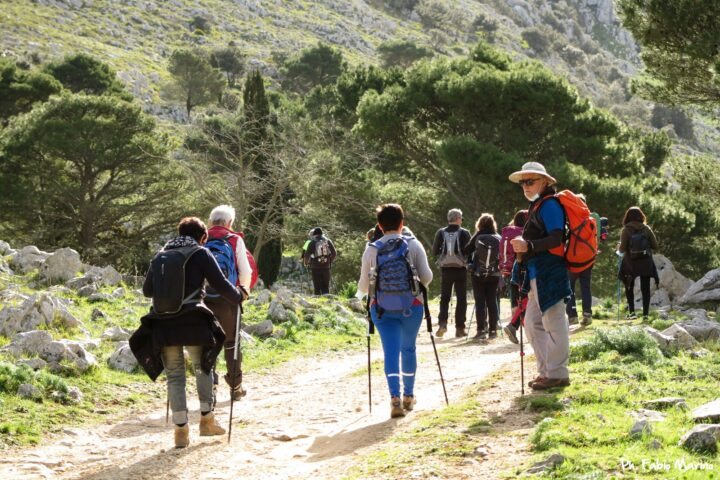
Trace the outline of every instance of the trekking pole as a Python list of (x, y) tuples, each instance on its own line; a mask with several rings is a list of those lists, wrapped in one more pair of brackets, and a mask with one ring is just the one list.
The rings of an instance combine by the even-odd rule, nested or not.
[(618, 268), (616, 284), (617, 301), (616, 312), (616, 319), (619, 324), (620, 318), (620, 299), (621, 295), (620, 276), (621, 267), (623, 258), (619, 251), (615, 251), (618, 256)]
[(469, 338), (470, 333), (472, 324), (472, 321), (475, 315), (476, 303), (474, 300), (471, 315), (468, 322), (468, 327), (466, 331), (466, 336), (465, 341), (467, 342)]
[(432, 329), (432, 321), (428, 304), (427, 288), (424, 285), (420, 284), (420, 288), (423, 296), (423, 300), (426, 323), (428, 332), (429, 332), (435, 356), (439, 372), (443, 390), (444, 396), (446, 401), (446, 405), (449, 405), (446, 389), (438, 354)]
[(240, 339), (241, 317), (242, 304), (239, 304), (237, 309), (236, 320), (236, 326), (233, 355), (232, 376), (232, 382), (230, 396), (230, 410), (228, 432), (228, 444), (231, 440), (234, 399), (234, 395), (237, 379), (237, 362)]
[(368, 322), (369, 322), (367, 334), (366, 333), (367, 341), (367, 354), (368, 376), (368, 397), (369, 409), (370, 415), (372, 412), (372, 400), (371, 377), (371, 340), (370, 335), (374, 334), (375, 329), (374, 324), (372, 321), (369, 309), (368, 310)]
[(524, 352), (523, 337), (524, 323), (525, 322), (521, 321), (519, 326), (520, 334), (520, 352), (521, 374), (521, 395), (524, 395), (524, 383), (525, 385), (524, 378)]
[(166, 426), (169, 422), (169, 416), (170, 404), (169, 395), (167, 396), (166, 405)]

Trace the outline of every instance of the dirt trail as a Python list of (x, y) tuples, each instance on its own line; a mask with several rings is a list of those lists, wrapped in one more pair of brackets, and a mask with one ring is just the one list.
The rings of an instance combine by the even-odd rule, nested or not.
[[(317, 359), (297, 359), (270, 373), (246, 375), (247, 397), (235, 403), (232, 442), (228, 445), (226, 437), (198, 437), (199, 412), (191, 412), (191, 445), (184, 449), (172, 449), (172, 425), (165, 425), (164, 404), (158, 404), (151, 412), (109, 425), (67, 429), (65, 435), (39, 447), (11, 452), (0, 460), (0, 478), (127, 479), (219, 479), (248, 478), (268, 479), (305, 478), (338, 478), (353, 462), (353, 458), (380, 444), (395, 433), (412, 425), (416, 414), (412, 413), (401, 419), (389, 419), (389, 400), (384, 375), (373, 374), (373, 414), (368, 413), (367, 396), (366, 353), (340, 352), (323, 355)], [(446, 338), (437, 341), (450, 402), (458, 399), (466, 386), (478, 381), (507, 363), (518, 359), (517, 348), (502, 337), (486, 345), (453, 338), (454, 329), (451, 325)], [(418, 341), (417, 412), (443, 406), (443, 394), (429, 336), (422, 328)], [(226, 427), (229, 413), (228, 392), (223, 389), (217, 409), (219, 421)], [(190, 394), (188, 404), (191, 409), (197, 409), (197, 397)], [(381, 349), (375, 348), (372, 353), (374, 361), (381, 357)]]

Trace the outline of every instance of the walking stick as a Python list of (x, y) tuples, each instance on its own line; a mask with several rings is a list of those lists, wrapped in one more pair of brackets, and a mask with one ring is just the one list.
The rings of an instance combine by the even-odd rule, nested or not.
[(620, 277), (620, 273), (623, 256), (619, 251), (615, 251), (618, 256), (618, 270), (616, 284), (617, 301), (616, 312), (616, 319), (619, 324), (620, 318), (620, 300), (621, 294)]
[(521, 320), (519, 331), (520, 329), (520, 352), (521, 374), (521, 395), (524, 395), (524, 355), (523, 334), (524, 326)]
[(371, 342), (370, 335), (374, 333), (375, 329), (374, 324), (371, 320), (369, 310), (368, 313), (368, 331), (366, 335), (367, 339), (367, 353), (368, 375), (368, 399), (369, 409), (370, 415), (372, 412), (372, 398), (371, 375)]
[(427, 327), (427, 331), (429, 332), (435, 356), (439, 372), (443, 390), (444, 396), (446, 401), (446, 405), (449, 405), (446, 389), (438, 354), (432, 329), (432, 321), (428, 304), (428, 299), (427, 290), (424, 285), (420, 284), (420, 288), (423, 296), (423, 300), (426, 323)]
[(468, 341), (473, 319), (475, 315), (476, 304), (474, 301), (473, 306), (473, 307), (466, 332), (466, 337), (465, 339), (466, 343)]
[(237, 363), (240, 340), (241, 316), (242, 304), (239, 304), (237, 309), (236, 320), (236, 327), (234, 343), (232, 373), (231, 372), (232, 378), (230, 396), (230, 411), (228, 431), (228, 444), (231, 440), (234, 399), (234, 392), (236, 387), (237, 377)]
[(166, 426), (169, 422), (169, 414), (170, 404), (169, 395), (167, 396), (166, 407)]

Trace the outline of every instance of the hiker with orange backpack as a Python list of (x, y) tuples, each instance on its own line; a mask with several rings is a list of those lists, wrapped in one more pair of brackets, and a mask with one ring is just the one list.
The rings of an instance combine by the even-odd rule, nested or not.
[[(585, 204), (575, 195), (568, 191), (557, 193), (555, 178), (548, 174), (544, 166), (537, 162), (526, 162), (522, 168), (509, 176), (510, 181), (521, 185), (525, 198), (530, 201), (528, 221), (524, 228), (522, 236), (512, 240), (514, 251), (522, 254), (522, 261), (527, 268), (525, 283), (529, 283), (528, 305), (525, 314), (525, 326), (536, 357), (538, 377), (528, 383), (535, 391), (570, 385), (568, 366), (569, 354), (569, 326), (565, 317), (564, 300), (571, 294), (567, 270), (582, 270), (593, 263), (597, 250), (596, 227)], [(566, 222), (568, 231), (566, 236)]]
[[(205, 247), (212, 253), (227, 279), (237, 287), (244, 286), (254, 287), (258, 277), (257, 269), (252, 255), (246, 248), (243, 238), (243, 234), (232, 230), (235, 219), (235, 209), (228, 205), (219, 205), (211, 211), (209, 219), (211, 226), (208, 232), (208, 240)], [(223, 379), (230, 387), (234, 401), (239, 399), (247, 393), (242, 384), (242, 352), (234, 360), (235, 346), (239, 333), (235, 328), (239, 327), (238, 314), (238, 305), (226, 301), (219, 293), (208, 287), (205, 302), (208, 307), (215, 315), (226, 334), (224, 349), (224, 356), (227, 367), (227, 372)], [(213, 382), (217, 386), (217, 377)]]

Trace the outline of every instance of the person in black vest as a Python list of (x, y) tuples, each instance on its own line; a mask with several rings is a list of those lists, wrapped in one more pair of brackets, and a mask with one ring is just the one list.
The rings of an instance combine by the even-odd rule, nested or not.
[(651, 228), (646, 224), (646, 216), (639, 207), (630, 207), (626, 212), (623, 219), (623, 225), (618, 246), (618, 252), (623, 255), (621, 266), (619, 273), (620, 280), (624, 283), (629, 312), (627, 316), (628, 319), (636, 319), (634, 297), (634, 286), (636, 277), (640, 277), (640, 284), (642, 299), (643, 316), (646, 320), (649, 314), (650, 292), (650, 279), (654, 278), (657, 286), (659, 282), (657, 270), (653, 259), (652, 252), (658, 249), (658, 243), (655, 235)]
[(499, 254), (501, 237), (497, 232), (497, 226), (493, 215), (484, 212), (476, 221), (476, 232), (463, 249), (464, 254), (472, 259), (470, 270), (476, 309), (477, 333), (473, 338), (477, 340), (492, 339), (497, 338), (497, 328), (499, 316), (499, 308), (497, 300), (498, 287), (501, 274), (499, 266)]
[[(178, 236), (167, 242), (156, 258), (162, 253), (182, 249), (187, 258), (184, 268), (184, 284), (179, 292), (171, 291), (173, 278), (161, 281), (165, 276), (155, 271), (152, 263), (143, 286), (143, 294), (147, 297), (153, 297), (153, 309), (141, 319), (141, 326), (130, 339), (130, 347), (137, 360), (153, 381), (165, 370), (167, 378), (168, 396), (175, 430), (174, 435), (176, 448), (183, 448), (189, 444), (188, 413), (185, 388), (185, 363), (183, 347), (187, 350), (193, 364), (201, 410), (200, 436), (222, 435), (226, 432), (217, 422), (213, 413), (214, 404), (213, 391), (213, 367), (218, 354), (222, 350), (225, 334), (213, 314), (203, 303), (205, 280), (230, 303), (239, 304), (247, 297), (243, 291), (239, 292), (224, 276), (212, 254), (202, 246), (208, 238), (206, 225), (197, 217), (187, 217), (182, 219), (178, 227)], [(156, 307), (165, 296), (179, 296), (179, 310), (174, 313), (157, 313)]]
[(440, 229), (436, 232), (431, 253), (438, 258), (437, 263), (441, 270), (441, 288), (440, 309), (438, 317), (439, 326), (435, 336), (442, 337), (447, 331), (447, 323), (449, 315), (449, 304), (454, 286), (456, 296), (455, 321), (455, 337), (462, 337), (466, 336), (465, 328), (467, 304), (467, 271), (462, 249), (470, 239), (469, 231), (461, 227), (462, 221), (462, 211), (458, 209), (450, 209), (447, 214), (448, 226)]
[(303, 253), (303, 263), (310, 268), (315, 295), (329, 294), (329, 290), (331, 275), (331, 266), (337, 255), (336, 250), (332, 241), (324, 235), (321, 227), (317, 227), (310, 231), (310, 239), (305, 243)]

